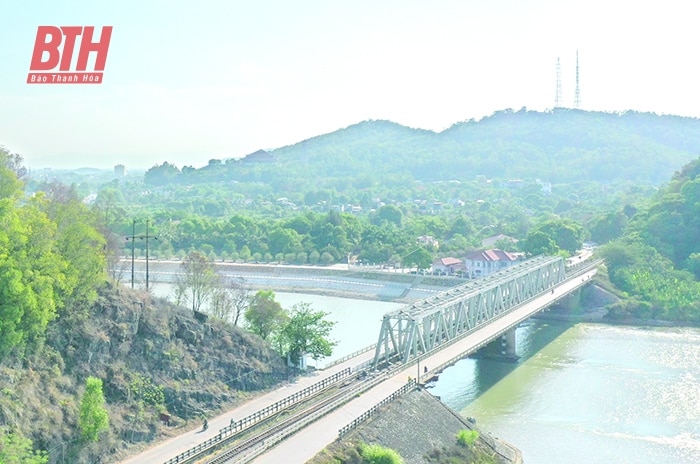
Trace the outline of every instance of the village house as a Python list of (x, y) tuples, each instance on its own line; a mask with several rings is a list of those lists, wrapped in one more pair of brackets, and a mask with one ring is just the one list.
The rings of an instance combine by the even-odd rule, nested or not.
[(508, 252), (498, 249), (488, 249), (486, 250), (478, 250), (469, 252), (466, 254), (464, 262), (467, 275), (471, 278), (475, 278), (482, 277), (511, 266), (517, 262), (519, 258), (518, 254)]
[(433, 274), (444, 275), (454, 275), (458, 273), (463, 273), (465, 270), (465, 266), (463, 261), (459, 259), (452, 257), (445, 257), (433, 260), (432, 267)]

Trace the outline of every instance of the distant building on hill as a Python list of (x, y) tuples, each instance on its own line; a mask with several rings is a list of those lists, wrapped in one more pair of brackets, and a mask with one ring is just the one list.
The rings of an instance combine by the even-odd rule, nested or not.
[(126, 175), (126, 166), (122, 164), (119, 164), (114, 166), (114, 173), (115, 177), (125, 177)]

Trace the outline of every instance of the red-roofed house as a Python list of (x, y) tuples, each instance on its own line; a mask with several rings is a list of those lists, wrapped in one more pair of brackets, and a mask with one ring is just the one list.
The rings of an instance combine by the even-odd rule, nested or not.
[(468, 252), (465, 257), (465, 266), (467, 275), (473, 278), (481, 277), (511, 266), (516, 263), (518, 259), (518, 255), (498, 249), (487, 249)]
[(451, 257), (446, 257), (433, 260), (432, 267), (433, 273), (449, 275), (454, 275), (458, 271), (464, 271), (465, 269), (464, 262), (459, 259)]

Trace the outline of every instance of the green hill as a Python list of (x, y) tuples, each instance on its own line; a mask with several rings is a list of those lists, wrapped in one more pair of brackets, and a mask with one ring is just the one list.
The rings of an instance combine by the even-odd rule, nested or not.
[[(408, 181), (469, 180), (480, 175), (503, 179), (536, 178), (555, 183), (583, 181), (611, 182), (624, 181), (660, 184), (686, 163), (700, 155), (700, 119), (635, 112), (610, 113), (563, 109), (547, 112), (523, 111), (503, 110), (483, 119), (460, 122), (439, 133), (407, 127), (385, 120), (366, 121), (274, 150), (267, 150), (275, 161), (264, 163), (251, 163), (240, 159), (212, 160), (209, 165), (200, 169), (184, 168), (178, 176), (172, 166), (152, 168), (148, 177), (156, 183), (198, 183), (214, 181), (260, 182), (271, 185), (278, 193), (297, 188), (301, 183), (331, 188), (348, 181), (354, 186)], [(159, 169), (168, 179), (157, 177)]]

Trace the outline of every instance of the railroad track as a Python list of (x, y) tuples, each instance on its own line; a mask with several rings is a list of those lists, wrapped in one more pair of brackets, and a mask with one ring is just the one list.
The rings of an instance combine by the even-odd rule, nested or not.
[(356, 377), (350, 384), (342, 386), (339, 391), (327, 397), (321, 398), (311, 405), (298, 412), (269, 428), (236, 444), (215, 457), (206, 461), (206, 464), (240, 464), (247, 463), (271, 447), (310, 424), (345, 404), (384, 380), (392, 372), (388, 370), (377, 375), (360, 379)]

